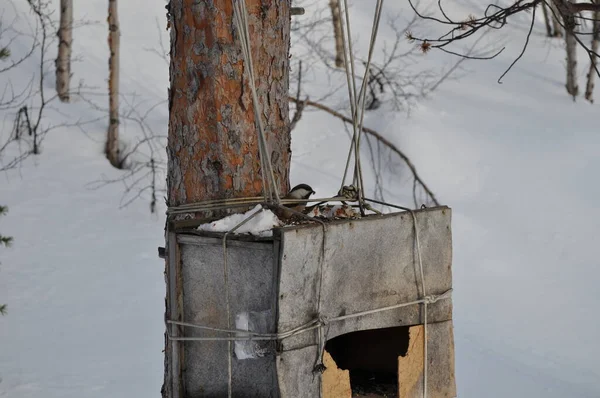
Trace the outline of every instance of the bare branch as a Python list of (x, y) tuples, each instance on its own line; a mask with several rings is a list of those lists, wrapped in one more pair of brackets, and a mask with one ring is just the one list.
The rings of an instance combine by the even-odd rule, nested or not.
[(533, 8), (530, 27), (526, 37), (526, 40), (524, 45), (519, 55), (518, 56), (510, 65), (506, 70), (499, 78), (497, 82), (500, 84), (502, 83), (501, 80), (523, 56), (527, 48), (533, 29), (535, 21), (535, 18), (536, 8)]
[[(418, 173), (415, 166), (407, 155), (398, 148), (391, 142), (374, 130), (364, 126), (362, 128), (363, 132), (374, 137), (381, 143), (390, 149), (404, 161), (411, 171), (415, 180), (420, 185), (430, 198), (433, 203), (437, 206), (440, 205), (434, 193), (429, 188), (421, 178)], [(307, 99), (302, 102), (306, 105), (311, 106), (326, 112), (342, 120), (347, 123), (353, 123), (352, 119), (322, 104)], [(296, 99), (293, 97), (288, 97), (288, 101), (296, 103)]]
[(290, 122), (289, 129), (291, 131), (294, 129), (298, 121), (301, 119), (303, 110), (305, 106), (303, 102), (300, 99), (301, 92), (302, 70), (302, 60), (299, 61), (298, 72), (297, 92), (296, 97), (296, 108), (293, 116)]
[[(409, 4), (417, 16), (425, 20), (429, 20), (450, 27), (445, 33), (437, 37), (417, 37), (411, 34), (406, 34), (409, 40), (419, 42), (422, 50), (426, 52), (432, 49), (438, 49), (451, 54), (472, 59), (486, 59), (493, 58), (500, 54), (503, 49), (490, 57), (482, 58), (468, 56), (447, 48), (454, 43), (472, 36), (484, 28), (500, 29), (505, 26), (509, 17), (522, 12), (532, 12), (531, 24), (527, 34), (525, 43), (520, 53), (498, 80), (500, 84), (502, 79), (523, 56), (527, 48), (535, 20), (536, 6), (547, 7), (553, 13), (555, 23), (559, 23), (565, 28), (566, 32), (572, 32), (576, 42), (587, 52), (590, 57), (598, 57), (597, 53), (582, 42), (578, 36), (594, 34), (574, 31), (579, 21), (594, 21), (596, 17), (590, 18), (582, 16), (582, 12), (589, 11), (600, 11), (600, 4), (596, 2), (585, 2), (579, 3), (567, 0), (518, 0), (505, 7), (494, 4), (489, 4), (481, 17), (470, 16), (462, 21), (453, 20), (447, 15), (442, 6), (441, 0), (438, 0), (438, 8), (443, 18), (425, 15), (419, 11), (413, 0), (409, 0)], [(560, 30), (555, 26), (554, 36), (561, 34)], [(594, 63), (593, 67), (599, 76), (600, 75)], [(548, 9), (544, 8), (543, 12), (547, 13)], [(548, 31), (550, 35), (550, 28), (548, 23)]]
[(169, 53), (166, 49), (164, 44), (162, 32), (158, 18), (155, 19), (156, 29), (157, 27), (159, 46), (160, 50), (153, 48), (149, 47), (145, 47), (144, 50), (152, 53), (158, 56), (168, 66), (170, 62), (169, 59)]
[[(54, 129), (69, 127), (81, 127), (96, 120), (87, 121), (79, 119), (74, 122), (53, 124), (47, 123), (47, 112), (51, 111), (61, 116), (61, 111), (52, 107), (52, 103), (58, 98), (57, 94), (47, 96), (47, 91), (46, 77), (53, 66), (52, 61), (48, 56), (50, 47), (56, 39), (57, 27), (52, 17), (52, 11), (49, 0), (28, 0), (32, 17), (23, 18), (27, 23), (21, 21), (20, 26), (29, 25), (32, 18), (35, 22), (34, 35), (32, 39), (35, 43), (35, 58), (31, 57), (30, 60), (35, 62), (33, 65), (37, 70), (19, 92), (15, 91), (9, 79), (0, 98), (0, 107), (9, 118), (13, 118), (12, 129), (1, 136), (3, 142), (0, 145), (0, 172), (15, 168), (29, 156), (41, 153), (42, 149), (41, 145), (47, 134)], [(76, 89), (66, 91), (65, 95), (81, 95), (81, 89), (88, 89), (81, 84)], [(11, 72), (5, 71), (9, 77)]]

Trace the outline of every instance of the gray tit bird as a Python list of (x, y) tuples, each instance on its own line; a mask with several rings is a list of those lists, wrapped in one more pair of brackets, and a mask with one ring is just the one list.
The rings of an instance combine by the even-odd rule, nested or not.
[[(308, 185), (306, 184), (299, 184), (292, 188), (289, 193), (285, 195), (282, 199), (301, 199), (305, 200), (310, 198), (309, 197), (316, 192)], [(296, 203), (287, 203), (282, 205), (298, 212), (303, 212), (306, 206), (306, 202), (300, 202)], [(276, 213), (279, 218), (284, 219), (290, 219), (294, 214), (293, 212), (282, 209), (278, 209)]]

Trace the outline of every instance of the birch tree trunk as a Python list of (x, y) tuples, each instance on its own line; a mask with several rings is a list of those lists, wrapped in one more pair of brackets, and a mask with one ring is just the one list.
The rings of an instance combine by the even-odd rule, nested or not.
[(335, 63), (336, 67), (340, 68), (344, 67), (344, 50), (342, 34), (341, 12), (340, 7), (339, 0), (330, 0), (329, 5), (331, 10), (335, 43)]
[(70, 67), (71, 59), (72, 37), (73, 15), (73, 4), (72, 0), (61, 0), (60, 5), (60, 23), (58, 33), (59, 45), (57, 58), (55, 62), (56, 70), (56, 89), (59, 99), (63, 102), (69, 102), (70, 79), (71, 71)]
[[(593, 104), (593, 93), (595, 84), (594, 82), (596, 74), (597, 61), (597, 57), (592, 57), (591, 62), (587, 76), (587, 82), (586, 87), (585, 98)], [(599, 46), (600, 32), (600, 12), (594, 10), (593, 15), (593, 31), (592, 36), (591, 51), (594, 53), (598, 53)], [(600, 0), (595, 0), (594, 3), (596, 4), (600, 4)]]
[(566, 82), (566, 88), (568, 93), (572, 96), (574, 101), (579, 93), (579, 88), (577, 82), (577, 60), (576, 56), (577, 42), (574, 35), (574, 25), (565, 21), (565, 31), (566, 53), (566, 67), (567, 71)]
[(105, 152), (110, 163), (115, 167), (120, 168), (122, 167), (119, 149), (119, 135), (118, 131), (119, 119), (119, 63), (120, 37), (117, 6), (117, 0), (109, 0), (108, 17), (109, 32), (108, 41), (110, 53), (109, 64), (109, 124)]

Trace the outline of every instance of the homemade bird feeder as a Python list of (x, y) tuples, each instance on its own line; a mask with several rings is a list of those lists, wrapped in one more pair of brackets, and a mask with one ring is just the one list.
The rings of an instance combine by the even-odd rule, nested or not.
[(167, 243), (168, 332), (171, 350), (167, 355), (166, 379), (173, 398), (208, 397), (342, 397), (369, 396), (430, 397), (455, 397), (454, 356), (451, 291), (452, 277), (451, 211), (447, 206), (367, 217), (292, 225), (274, 229), (271, 237), (210, 233), (176, 222), (170, 222)]
[[(365, 84), (383, 1), (378, 0), (363, 84), (359, 92), (348, 67), (347, 72), (354, 133), (338, 201), (347, 201), (344, 186), (352, 152), (355, 160), (353, 200), (359, 204), (361, 216), (329, 220), (316, 219), (273, 229), (271, 236), (257, 237), (241, 234), (198, 231), (198, 222), (167, 220), (166, 272), (167, 290), (165, 373), (163, 398), (226, 397), (342, 398), (383, 396), (449, 398), (456, 396), (454, 373), (454, 351), (452, 321), (452, 272), (451, 211), (447, 206), (365, 216), (369, 199), (364, 198), (360, 160), (360, 140), (366, 92)], [(264, 199), (257, 202), (281, 207), (280, 194), (272, 168), (263, 128), (250, 52), (250, 37), (244, 1), (233, 1), (235, 25), (239, 36), (256, 120)], [(201, 212), (221, 201), (238, 205), (248, 198), (229, 198), (182, 204), (168, 209), (167, 215)], [(354, 63), (352, 52), (344, 54), (346, 66)]]

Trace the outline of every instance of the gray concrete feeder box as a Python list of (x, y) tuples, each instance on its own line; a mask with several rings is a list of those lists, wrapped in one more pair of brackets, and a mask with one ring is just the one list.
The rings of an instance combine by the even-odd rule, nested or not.
[[(228, 329), (226, 292), (229, 292), (230, 327), (264, 333), (283, 333), (320, 317), (324, 320), (419, 300), (423, 297), (418, 266), (413, 219), (409, 211), (353, 220), (330, 221), (324, 224), (312, 223), (275, 229), (272, 238), (254, 238), (230, 234), (227, 239), (228, 290), (225, 286), (223, 239), (219, 236), (184, 228), (179, 230), (174, 222), (168, 234), (167, 259), (167, 315), (169, 319), (217, 328)], [(231, 342), (231, 354), (228, 350), (229, 341), (171, 341), (167, 348), (164, 396), (176, 398), (207, 397), (226, 397), (228, 390), (228, 356), (231, 355), (232, 389), (233, 397), (299, 397), (342, 396), (329, 390), (324, 380), (330, 369), (323, 374), (313, 371), (320, 351), (318, 328), (285, 339)], [(451, 210), (445, 206), (415, 211), (419, 233), (427, 295), (440, 295), (452, 288)], [(451, 299), (444, 299), (428, 305), (428, 357), (427, 388), (429, 397), (455, 397), (454, 354)], [(423, 305), (416, 304), (329, 323), (321, 329), (328, 341), (352, 332), (423, 325)], [(423, 352), (408, 352), (398, 363), (398, 388), (402, 397), (423, 397)], [(172, 337), (219, 337), (236, 335), (190, 327), (166, 325)], [(410, 328), (411, 347), (422, 347), (413, 343), (417, 334)]]

